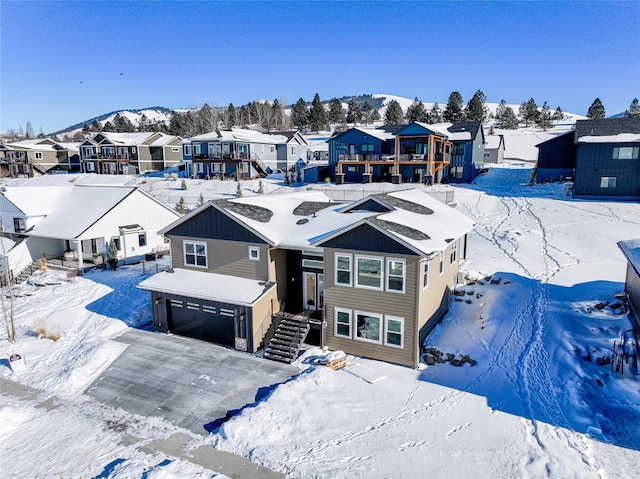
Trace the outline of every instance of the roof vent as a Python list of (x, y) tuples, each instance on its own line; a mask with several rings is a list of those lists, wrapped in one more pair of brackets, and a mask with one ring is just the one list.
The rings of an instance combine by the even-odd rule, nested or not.
[(306, 218), (304, 218), (299, 220), (295, 223), (298, 225), (302, 225), (308, 223), (309, 220)]

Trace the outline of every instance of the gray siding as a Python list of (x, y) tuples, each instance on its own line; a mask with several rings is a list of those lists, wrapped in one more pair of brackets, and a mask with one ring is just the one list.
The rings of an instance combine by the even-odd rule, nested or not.
[[(335, 350), (344, 350), (352, 354), (414, 367), (419, 360), (416, 354), (417, 339), (416, 334), (416, 281), (418, 256), (387, 254), (386, 258), (394, 258), (405, 259), (406, 263), (405, 282), (405, 294), (370, 290), (361, 288), (335, 285), (335, 261), (334, 256), (336, 252), (362, 255), (362, 251), (325, 248), (325, 317), (327, 324), (325, 332), (324, 344), (329, 348)], [(335, 336), (335, 307), (354, 311), (352, 321), (352, 334), (355, 327), (355, 311), (400, 317), (404, 319), (404, 344), (403, 349)], [(381, 335), (384, 336), (384, 323), (381, 329)]]
[(368, 224), (364, 224), (347, 232), (322, 244), (323, 247), (334, 248), (347, 249), (357, 244), (360, 251), (367, 251), (379, 253), (394, 254), (406, 254), (411, 255), (415, 253), (390, 237), (382, 233)]
[[(269, 268), (268, 245), (264, 244), (238, 242), (206, 238), (195, 238), (171, 235), (171, 261), (172, 267), (202, 271), (264, 281), (269, 280)], [(184, 240), (190, 240), (207, 243), (207, 268), (200, 268), (184, 264)], [(249, 260), (249, 246), (255, 246), (260, 248), (260, 261)]]
[(640, 278), (629, 262), (627, 264), (627, 268), (625, 286), (625, 290), (629, 295), (629, 300), (632, 311), (631, 314), (636, 323), (636, 327), (640, 330)]

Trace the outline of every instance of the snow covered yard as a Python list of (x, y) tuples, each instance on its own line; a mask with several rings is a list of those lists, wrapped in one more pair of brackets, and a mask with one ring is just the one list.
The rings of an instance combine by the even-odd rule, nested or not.
[[(294, 477), (527, 477), (632, 478), (640, 466), (640, 377), (610, 371), (610, 367), (596, 364), (596, 359), (607, 354), (620, 331), (630, 327), (627, 316), (616, 313), (614, 294), (623, 289), (625, 261), (615, 242), (640, 236), (640, 208), (639, 204), (571, 200), (562, 184), (527, 186), (531, 166), (517, 163), (494, 169), (471, 186), (454, 188), (459, 209), (476, 220), (476, 228), (469, 239), (469, 259), (463, 268), (470, 279), (480, 280), (459, 288), (464, 294), (429, 338), (427, 346), (457, 356), (468, 355), (476, 365), (437, 363), (419, 371), (359, 358), (348, 358), (353, 367), (336, 371), (313, 363), (321, 351), (313, 348), (298, 360), (302, 374), (277, 388), (266, 399), (233, 418), (205, 439), (192, 437), (193, 447), (209, 444), (239, 454)], [(180, 431), (162, 419), (135, 416), (100, 405), (80, 392), (122, 351), (109, 338), (128, 327), (140, 327), (151, 320), (148, 294), (134, 288), (145, 276), (137, 266), (94, 273), (72, 280), (54, 273), (38, 279), (47, 286), (26, 286), (16, 302), (19, 343), (11, 346), (0, 332), (0, 377), (47, 391), (36, 399), (2, 395), (0, 405), (1, 473), (10, 477), (212, 477), (212, 472), (172, 456), (142, 453), (137, 447)], [(11, 374), (6, 358), (16, 350), (27, 358), (27, 371)], [(215, 195), (233, 195), (237, 183), (200, 182)], [(200, 195), (196, 185), (189, 183), (190, 204)], [(37, 407), (52, 394), (55, 408)], [(183, 193), (174, 187), (171, 202)], [(279, 187), (265, 182), (265, 192)], [(379, 378), (372, 384), (361, 378)]]

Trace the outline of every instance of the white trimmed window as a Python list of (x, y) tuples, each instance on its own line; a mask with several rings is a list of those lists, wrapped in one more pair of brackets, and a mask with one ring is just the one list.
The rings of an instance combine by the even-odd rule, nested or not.
[(200, 155), (201, 153), (201, 145), (199, 144), (194, 144), (193, 147), (193, 155)]
[(382, 344), (382, 316), (374, 313), (361, 312), (357, 311), (355, 312), (356, 322), (355, 339), (361, 341)]
[(334, 308), (335, 319), (334, 336), (340, 337), (351, 338), (351, 324), (352, 314), (351, 310), (342, 309), (338, 308)]
[(297, 153), (297, 146), (295, 145), (291, 145), (290, 148), (290, 154), (292, 155), (296, 155)]
[(428, 287), (429, 277), (429, 264), (427, 260), (426, 259), (423, 263), (422, 276), (423, 277), (422, 284), (424, 290)]
[(404, 293), (405, 281), (405, 261), (400, 259), (392, 259), (387, 258), (387, 270), (386, 287), (387, 291), (394, 292)]
[(184, 154), (187, 156), (191, 156), (192, 152), (192, 150), (191, 145), (184, 145)]
[(355, 256), (356, 268), (356, 274), (355, 285), (358, 287), (370, 289), (381, 290), (383, 289), (382, 281), (383, 275), (383, 258), (379, 257), (363, 256)]
[(260, 247), (250, 246), (248, 247), (249, 253), (249, 259), (255, 261), (259, 261), (260, 259)]
[(600, 187), (603, 188), (616, 188), (617, 178), (618, 177), (610, 177), (602, 176), (601, 179)]
[(196, 267), (207, 268), (207, 247), (206, 243), (189, 241), (183, 241), (184, 249), (184, 261), (185, 265), (195, 266)]
[(460, 257), (461, 261), (467, 260), (466, 259), (466, 252), (467, 254), (466, 248), (467, 236), (466, 234), (460, 238)]
[(441, 251), (439, 253), (439, 273), (441, 276), (444, 270), (444, 253), (445, 252)]
[(451, 243), (450, 260), (450, 265), (453, 265), (456, 261), (457, 248), (457, 244), (455, 240)]
[(352, 256), (345, 254), (335, 254), (335, 284), (339, 285), (352, 286), (352, 277), (351, 272), (352, 266)]
[(271, 154), (275, 153), (275, 145), (270, 145), (270, 152)]
[(180, 148), (178, 147), (172, 147), (171, 150), (173, 152), (180, 152)]
[(384, 344), (387, 346), (402, 348), (404, 347), (404, 319), (399, 317), (385, 316), (385, 331)]

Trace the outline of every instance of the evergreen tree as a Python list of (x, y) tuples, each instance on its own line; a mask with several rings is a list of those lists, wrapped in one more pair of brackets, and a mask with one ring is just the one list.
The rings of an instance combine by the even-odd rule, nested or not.
[(184, 197), (180, 197), (177, 203), (176, 204), (175, 209), (178, 213), (182, 214), (186, 214), (188, 210), (186, 204)]
[(114, 118), (113, 123), (116, 132), (123, 133), (132, 132), (134, 131), (134, 127), (130, 120), (124, 115), (117, 113)]
[(262, 180), (259, 180), (257, 193), (260, 195), (264, 194), (264, 189), (263, 185)]
[(236, 197), (239, 198), (243, 196), (243, 194), (241, 186), (239, 181), (237, 182), (236, 193)]
[(330, 123), (335, 125), (336, 124), (345, 122), (345, 113), (341, 102), (337, 98), (333, 98), (329, 103), (329, 109), (328, 118)]
[(375, 122), (380, 121), (381, 118), (380, 115), (379, 111), (376, 109), (374, 109), (371, 114), (371, 118), (372, 122)]
[(42, 139), (47, 137), (46, 136), (43, 132), (42, 127), (40, 127), (38, 136), (37, 137), (38, 139)]
[(438, 103), (436, 102), (433, 106), (429, 114), (429, 121), (427, 121), (431, 124), (444, 122), (443, 121), (443, 115)]
[(512, 108), (506, 104), (506, 100), (502, 99), (496, 110), (495, 119), (495, 127), (503, 129), (517, 129), (518, 125), (518, 121)]
[(150, 123), (148, 118), (145, 113), (144, 114), (143, 112), (138, 121), (137, 131), (141, 132), (145, 132), (149, 130), (150, 126)]
[(486, 99), (485, 95), (481, 90), (477, 90), (477, 91), (469, 101), (465, 109), (465, 115), (467, 120), (484, 122), (487, 116), (488, 111), (485, 105)]
[(300, 98), (293, 107), (292, 110), (292, 122), (295, 127), (299, 130), (304, 130), (308, 126), (309, 122), (309, 112), (304, 99)]
[(605, 109), (600, 99), (596, 98), (593, 102), (589, 108), (587, 112), (587, 119), (602, 119), (606, 118)]
[(640, 118), (640, 108), (638, 100), (638, 98), (634, 98), (628, 110), (625, 111), (624, 116), (626, 118)]
[(196, 125), (196, 120), (191, 110), (189, 110), (182, 115), (183, 130), (180, 136), (193, 136), (197, 134)]
[(169, 133), (173, 135), (182, 136), (184, 135), (184, 121), (183, 115), (173, 110), (171, 113), (169, 124)]
[(553, 120), (555, 121), (559, 121), (564, 120), (564, 114), (560, 106), (558, 106), (555, 111), (552, 117)]
[(348, 103), (348, 109), (346, 117), (346, 122), (355, 124), (362, 122), (362, 113), (360, 108), (357, 104), (354, 99), (350, 99)]
[(395, 125), (404, 123), (404, 119), (403, 112), (402, 108), (398, 101), (394, 99), (388, 103), (387, 108), (385, 112), (384, 119), (384, 125)]
[(540, 112), (539, 113), (536, 119), (536, 125), (541, 128), (545, 131), (553, 126), (550, 109), (547, 102), (545, 101)]
[(365, 100), (361, 112), (362, 110), (362, 121), (365, 125), (369, 125), (373, 122), (373, 118), (372, 117), (373, 111), (371, 105), (368, 100)]
[(96, 120), (95, 120), (91, 123), (90, 128), (90, 130), (93, 132), (98, 132), (102, 130), (102, 125)]
[(231, 128), (235, 126), (239, 123), (238, 118), (238, 114), (236, 109), (232, 102), (230, 103), (227, 109), (228, 117), (228, 121), (227, 119), (226, 126), (227, 128)]
[(216, 127), (216, 123), (214, 119), (214, 114), (210, 106), (206, 102), (199, 111), (198, 118), (198, 132), (202, 134), (211, 132), (215, 131)]
[(537, 105), (534, 99), (530, 98), (528, 101), (524, 102), (520, 105), (519, 113), (521, 118), (521, 120), (525, 122), (525, 126), (529, 126), (530, 123), (536, 123), (539, 113)]
[(428, 122), (428, 114), (426, 109), (423, 103), (415, 96), (413, 103), (407, 108), (406, 117), (407, 122), (411, 123), (414, 122), (421, 122), (425, 123)]
[(107, 132), (115, 132), (115, 129), (111, 122), (107, 121), (102, 127), (102, 131)]
[(283, 106), (278, 99), (275, 99), (271, 107), (271, 116), (269, 125), (269, 129), (283, 130), (286, 129), (286, 114)]
[(445, 121), (453, 123), (463, 121), (465, 120), (465, 116), (462, 105), (463, 105), (463, 99), (460, 93), (454, 90), (450, 95), (446, 106), (443, 115)]
[(205, 201), (202, 192), (201, 192), (199, 196), (198, 200), (196, 204), (196, 208), (198, 208), (204, 205)]
[(329, 130), (329, 125), (328, 116), (323, 104), (322, 104), (318, 93), (316, 93), (312, 102), (311, 107), (309, 113), (309, 121), (311, 130), (317, 132), (323, 130)]
[(84, 124), (82, 130), (83, 133), (88, 133), (90, 132), (90, 128), (88, 124)]
[(181, 185), (181, 189), (183, 190), (187, 190), (188, 189), (187, 184), (185, 179), (182, 179)]

